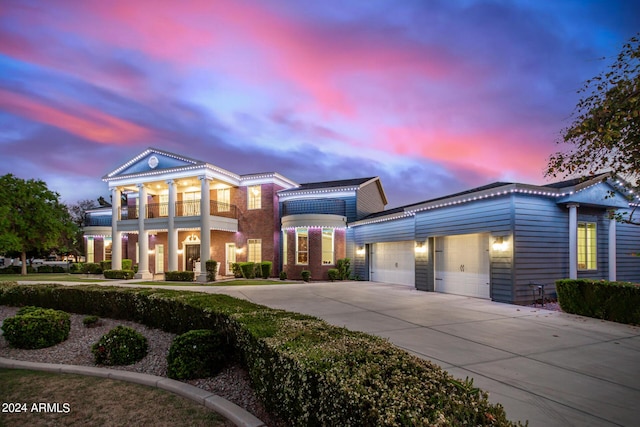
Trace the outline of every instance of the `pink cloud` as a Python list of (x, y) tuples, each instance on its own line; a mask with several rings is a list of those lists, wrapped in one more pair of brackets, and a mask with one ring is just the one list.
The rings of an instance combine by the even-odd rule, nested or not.
[(486, 177), (487, 181), (501, 179), (505, 176), (513, 176), (532, 182), (538, 182), (542, 176), (542, 168), (545, 163), (547, 155), (546, 150), (540, 150), (540, 142), (522, 135), (520, 131), (507, 129), (499, 132), (482, 131), (466, 134), (456, 134), (448, 130), (439, 129), (429, 130), (418, 128), (397, 128), (382, 129), (380, 138), (375, 145), (380, 149), (405, 156), (422, 158), (439, 163), (452, 170), (464, 170), (471, 171), (476, 175)]
[(63, 111), (39, 101), (20, 94), (0, 89), (0, 106), (10, 112), (22, 116), (31, 120), (59, 128), (81, 137), (100, 143), (113, 144), (120, 144), (138, 140), (152, 136), (152, 132), (145, 128), (86, 106), (75, 105), (69, 102), (65, 103), (65, 109), (72, 112)]

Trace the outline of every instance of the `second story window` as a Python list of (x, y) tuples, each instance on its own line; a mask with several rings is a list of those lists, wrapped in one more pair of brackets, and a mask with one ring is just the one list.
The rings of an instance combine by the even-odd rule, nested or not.
[(222, 189), (218, 189), (217, 192), (218, 212), (226, 212), (230, 211), (230, 188), (224, 188)]
[(248, 209), (261, 209), (261, 185), (248, 186)]

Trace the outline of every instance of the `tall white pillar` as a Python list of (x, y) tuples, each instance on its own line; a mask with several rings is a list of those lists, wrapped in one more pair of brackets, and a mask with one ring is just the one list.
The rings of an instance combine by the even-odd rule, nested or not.
[(567, 206), (569, 210), (569, 279), (577, 279), (577, 212), (578, 204), (568, 204)]
[(200, 176), (201, 183), (200, 230), (200, 238), (201, 242), (200, 251), (200, 272), (197, 277), (198, 282), (207, 282), (206, 262), (210, 257), (210, 179), (205, 176)]
[(168, 188), (168, 233), (168, 271), (178, 271), (178, 234), (177, 229), (175, 229), (176, 203), (177, 198), (176, 189), (176, 184), (174, 180), (167, 180)]
[(617, 274), (616, 245), (617, 247), (616, 236), (616, 227), (615, 210), (609, 210), (609, 222), (608, 245), (608, 272), (609, 270), (608, 279), (611, 281), (616, 281)]
[(120, 218), (121, 202), (121, 191), (117, 188), (111, 188), (112, 196), (112, 251), (111, 268), (115, 270), (122, 269), (122, 233), (118, 231), (117, 223)]
[(135, 278), (140, 279), (152, 279), (152, 275), (149, 270), (149, 238), (148, 233), (145, 229), (144, 221), (146, 216), (147, 194), (146, 187), (142, 184), (138, 184), (139, 194), (138, 230), (138, 245), (139, 249), (138, 260), (138, 271)]

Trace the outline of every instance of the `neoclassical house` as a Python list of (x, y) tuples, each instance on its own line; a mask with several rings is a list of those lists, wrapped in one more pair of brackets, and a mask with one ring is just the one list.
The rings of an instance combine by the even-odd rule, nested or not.
[(289, 278), (300, 278), (302, 270), (309, 270), (313, 280), (324, 280), (339, 258), (350, 257), (354, 274), (361, 279), (407, 285), (420, 290), (452, 293), (512, 303), (529, 303), (538, 285), (545, 284), (547, 294), (554, 293), (553, 283), (559, 278), (582, 277), (640, 282), (640, 227), (616, 222), (611, 215), (635, 208), (622, 185), (605, 180), (603, 176), (544, 185), (499, 182), (447, 196), (386, 210), (387, 199), (379, 177), (299, 184), (275, 172), (239, 175), (209, 163), (156, 149), (151, 147), (103, 177), (111, 192), (112, 207), (89, 211), (85, 231), (88, 262), (110, 259), (115, 267), (126, 257), (138, 265), (137, 277), (147, 279), (166, 271), (193, 270), (199, 281), (206, 281), (205, 260), (218, 260), (220, 276), (232, 275), (231, 263), (245, 261), (272, 261), (274, 275), (286, 270)]
[(138, 266), (137, 278), (147, 279), (167, 271), (187, 270), (196, 271), (198, 280), (206, 281), (205, 261), (211, 258), (219, 262), (218, 275), (231, 276), (231, 263), (244, 261), (272, 261), (275, 275), (284, 268), (294, 278), (300, 278), (302, 270), (310, 270), (313, 279), (327, 279), (329, 269), (335, 267), (336, 260), (348, 256), (347, 224), (383, 209), (387, 201), (378, 177), (307, 184), (299, 184), (275, 172), (244, 175), (239, 175), (209, 163), (153, 148), (149, 148), (103, 177), (111, 192), (112, 208), (90, 210), (84, 230), (87, 262), (110, 260), (114, 266), (120, 265), (123, 258), (132, 259)]

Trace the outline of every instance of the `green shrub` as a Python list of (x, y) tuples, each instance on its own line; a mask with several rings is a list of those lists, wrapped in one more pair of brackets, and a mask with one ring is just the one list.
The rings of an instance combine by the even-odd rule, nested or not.
[(100, 266), (100, 267), (102, 270), (103, 271), (112, 269), (112, 265), (111, 260), (104, 260), (99, 262)]
[(640, 285), (623, 282), (598, 281), (589, 279), (566, 279), (556, 281), (556, 290), (561, 308), (564, 312), (623, 323), (640, 325)]
[(232, 350), (227, 338), (222, 332), (211, 330), (202, 329), (198, 330), (192, 330), (184, 334), (177, 336), (173, 341), (167, 357), (169, 378), (180, 379), (207, 378), (214, 375), (221, 371), (226, 365)]
[(130, 259), (124, 259), (123, 258), (121, 268), (122, 266), (122, 270), (133, 270), (133, 261)]
[(278, 415), (289, 425), (478, 425), (511, 426), (501, 405), (488, 403), (486, 394), (467, 381), (457, 380), (439, 367), (395, 347), (384, 339), (334, 326), (314, 317), (272, 309), (228, 296), (162, 289), (124, 288), (100, 286), (20, 285), (6, 283), (0, 285), (0, 305), (36, 304), (55, 307), (71, 312), (93, 314), (105, 317), (132, 320), (173, 333), (181, 334), (192, 329), (222, 330), (231, 339), (239, 356), (247, 368), (256, 392), (268, 408)]
[(281, 280), (287, 280), (287, 272), (285, 271), (281, 271), (279, 274), (280, 281)]
[(238, 263), (242, 272), (242, 276), (246, 279), (251, 279), (255, 278), (255, 263), (253, 262), (241, 262), (239, 263)]
[(80, 263), (71, 263), (69, 267), (69, 273), (72, 274), (81, 274), (82, 272), (83, 265)]
[(110, 279), (124, 279), (128, 280), (133, 278), (135, 274), (133, 270), (105, 270), (103, 274), (104, 274), (105, 278)]
[(206, 261), (207, 281), (215, 281), (216, 279), (217, 268), (218, 264), (217, 261), (213, 260), (208, 260)]
[(338, 269), (336, 268), (332, 268), (328, 270), (328, 277), (330, 281), (340, 280), (340, 274)]
[(303, 281), (308, 282), (310, 281), (311, 276), (311, 272), (308, 270), (303, 270), (302, 269), (301, 274)]
[(261, 276), (263, 279), (267, 279), (271, 276), (272, 266), (272, 262), (268, 261), (264, 261), (260, 263), (261, 272)]
[(101, 274), (103, 273), (103, 269), (102, 269), (100, 264), (98, 263), (86, 263), (82, 264), (81, 262), (80, 267), (80, 272), (84, 274)]
[(240, 263), (232, 263), (231, 268), (232, 266), (232, 271), (235, 278), (242, 278), (243, 276), (242, 270), (240, 266)]
[(194, 281), (195, 277), (195, 273), (192, 271), (166, 271), (165, 274), (165, 281), (184, 281), (188, 282), (190, 281)]
[(0, 274), (21, 274), (21, 266), (11, 265), (4, 268), (0, 269)]
[(89, 315), (84, 318), (83, 321), (84, 326), (89, 328), (98, 326), (101, 322), (99, 317), (94, 315)]
[(338, 269), (339, 275), (339, 279), (342, 280), (348, 280), (350, 276), (351, 272), (350, 267), (350, 258), (344, 258), (342, 259), (338, 259), (337, 261), (336, 268)]
[(110, 331), (101, 337), (99, 341), (92, 346), (91, 350), (94, 356), (94, 360), (96, 364), (109, 365), (129, 365), (137, 362), (146, 356), (148, 347), (147, 338), (132, 328), (120, 325)]
[(70, 331), (70, 315), (62, 311), (37, 307), (30, 306), (20, 309), (14, 317), (7, 318), (3, 321), (2, 330), (5, 338), (12, 347), (27, 349), (34, 349), (48, 347), (59, 343), (67, 339)]

